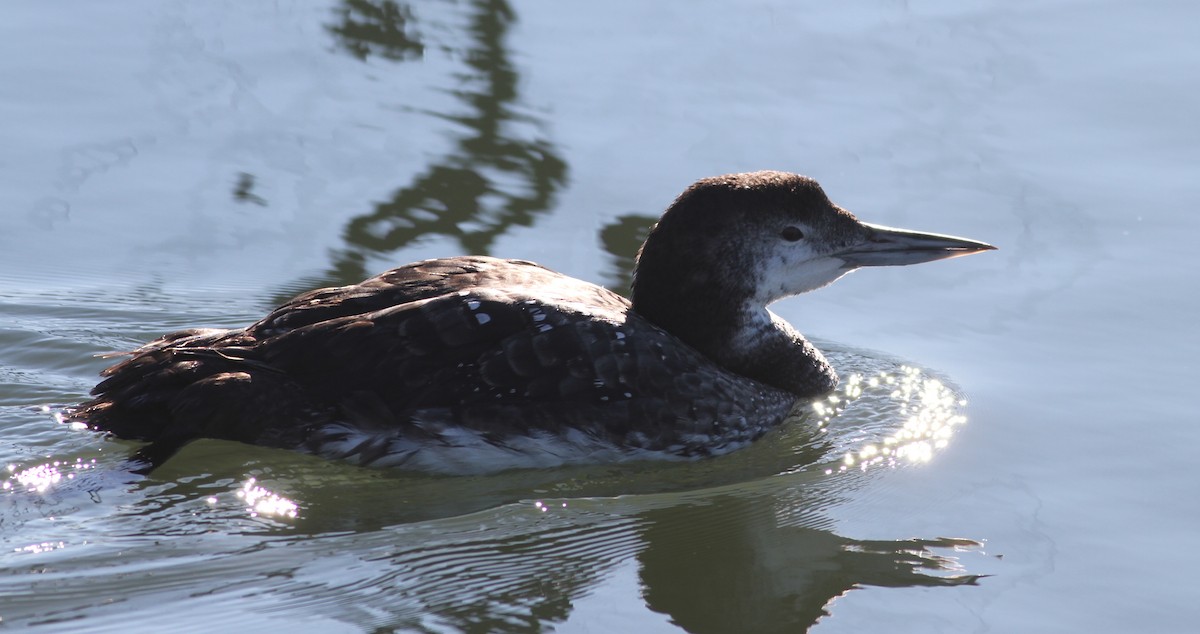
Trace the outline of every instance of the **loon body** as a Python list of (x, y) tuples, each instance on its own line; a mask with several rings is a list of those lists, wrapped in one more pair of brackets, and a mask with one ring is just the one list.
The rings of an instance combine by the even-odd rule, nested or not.
[(837, 375), (818, 350), (766, 307), (770, 302), (826, 285), (857, 267), (919, 263), (992, 249), (990, 245), (962, 238), (897, 230), (865, 223), (830, 202), (816, 182), (793, 173), (760, 172), (701, 179), (676, 199), (650, 233), (638, 256), (631, 302), (613, 292), (525, 261), (473, 256), (428, 260), (399, 267), (355, 285), (314, 290), (296, 297), (245, 330), (184, 330), (153, 341), (102, 373), (105, 378), (68, 418), (121, 437), (150, 442), (134, 456), (136, 470), (147, 474), (194, 438), (217, 438), (299, 450), (373, 466), (394, 466), (446, 473), (477, 473), (521, 466), (546, 466), (637, 457), (686, 457), (722, 454), (744, 446), (781, 422), (798, 399), (822, 394), (837, 386)]

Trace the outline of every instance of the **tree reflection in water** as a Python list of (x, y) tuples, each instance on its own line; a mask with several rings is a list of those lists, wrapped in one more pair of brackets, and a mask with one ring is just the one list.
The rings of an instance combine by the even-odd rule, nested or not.
[(618, 217), (603, 227), (600, 234), (602, 246), (611, 256), (608, 277), (609, 281), (607, 285), (609, 289), (628, 297), (631, 291), (632, 275), (637, 253), (653, 225), (657, 220), (656, 216), (636, 214), (625, 214)]
[(363, 62), (372, 54), (395, 62), (423, 57), (425, 47), (415, 27), (415, 17), (410, 7), (390, 0), (375, 2), (368, 0), (343, 0), (343, 5), (338, 11), (341, 21), (328, 27), (340, 46)]
[[(541, 131), (542, 122), (520, 105), (517, 92), (518, 76), (510, 61), (505, 39), (516, 17), (506, 0), (479, 0), (472, 2), (465, 33), (470, 43), (458, 54), (467, 68), (456, 76), (459, 86), (449, 91), (463, 108), (455, 113), (425, 112), (430, 116), (453, 124), (454, 150), (437, 160), (388, 200), (376, 204), (370, 212), (352, 218), (344, 229), (345, 246), (334, 254), (331, 269), (323, 278), (305, 281), (307, 286), (334, 285), (356, 282), (376, 272), (367, 268), (368, 256), (398, 250), (423, 237), (436, 235), (456, 238), (465, 254), (488, 254), (495, 239), (514, 226), (531, 226), (536, 216), (546, 212), (566, 180), (567, 165)], [(341, 21), (329, 29), (343, 49), (362, 59), (374, 54), (398, 62), (419, 56), (427, 46), (419, 40), (416, 16), (410, 7), (390, 1), (347, 0), (339, 12)]]

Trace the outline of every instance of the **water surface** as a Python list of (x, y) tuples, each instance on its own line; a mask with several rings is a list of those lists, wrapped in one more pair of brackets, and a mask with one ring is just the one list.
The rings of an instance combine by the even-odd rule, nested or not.
[[(1200, 516), (1194, 462), (1197, 277), (1191, 253), (1200, 196), (1196, 25), (1200, 12), (1190, 3), (869, 2), (843, 6), (809, 2), (552, 4), (493, 2), (348, 2), (12, 4), (0, 32), (15, 52), (0, 68), (0, 435), (0, 464), (9, 466), (0, 496), (0, 624), (15, 628), (123, 630), (267, 626), (309, 631), (796, 631), (816, 623), (815, 631), (1189, 631), (1197, 618), (1188, 541)], [(55, 423), (54, 407), (80, 401), (108, 361), (94, 357), (185, 326), (241, 327), (296, 291), (350, 281), (414, 259), (471, 252), (531, 260), (621, 290), (643, 232), (677, 193), (700, 176), (767, 168), (804, 172), (820, 180), (833, 199), (869, 221), (986, 239), (1002, 251), (914, 268), (865, 271), (774, 309), (820, 342), (851, 382), (745, 452), (701, 463), (606, 466), (455, 479), (365, 470), (287, 452), (200, 441), (147, 480), (123, 474), (119, 463), (136, 446)]]

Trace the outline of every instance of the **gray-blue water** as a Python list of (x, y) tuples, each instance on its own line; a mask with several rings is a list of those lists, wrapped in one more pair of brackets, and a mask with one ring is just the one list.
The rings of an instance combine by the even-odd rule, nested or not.
[[(0, 467), (0, 630), (143, 631), (266, 627), (296, 631), (831, 632), (1191, 631), (1200, 615), (1196, 602), (1197, 428), (1200, 196), (1199, 4), (1184, 2), (671, 2), (345, 1), (339, 2), (11, 2), (0, 13), (0, 248)], [(407, 261), (469, 252), (532, 259), (570, 275), (622, 289), (641, 234), (677, 193), (700, 176), (757, 169), (794, 170), (817, 178), (835, 201), (871, 222), (978, 238), (1001, 251), (915, 267), (864, 271), (773, 308), (829, 351), (847, 386), (746, 451), (713, 461), (515, 472), (485, 477), (441, 478), (355, 468), (287, 452), (212, 441), (196, 443), (146, 481), (116, 469), (135, 445), (55, 423), (54, 408), (82, 400), (108, 361), (94, 357), (187, 326), (241, 327), (299, 290), (355, 280)]]

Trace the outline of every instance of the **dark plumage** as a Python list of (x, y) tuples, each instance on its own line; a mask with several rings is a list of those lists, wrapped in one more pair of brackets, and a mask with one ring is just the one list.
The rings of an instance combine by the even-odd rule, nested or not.
[[(701, 180), (677, 198), (651, 233), (639, 256), (632, 303), (605, 289), (523, 261), (474, 256), (430, 260), (402, 266), (355, 285), (315, 290), (298, 296), (244, 330), (192, 330), (169, 334), (133, 352), (130, 358), (105, 370), (92, 400), (80, 405), (69, 417), (123, 438), (150, 441), (135, 457), (148, 472), (194, 438), (215, 438), (300, 449), (329, 457), (447, 472), (485, 471), (513, 466), (616, 459), (631, 455), (696, 456), (723, 453), (747, 444), (781, 421), (797, 398), (820, 394), (836, 386), (836, 375), (814, 347), (764, 307), (773, 300), (823, 285), (858, 266), (877, 264), (891, 230), (862, 223), (829, 202), (815, 181), (793, 174), (762, 172)], [(959, 238), (896, 232), (925, 239), (921, 245), (890, 249), (915, 262), (992, 248)]]

